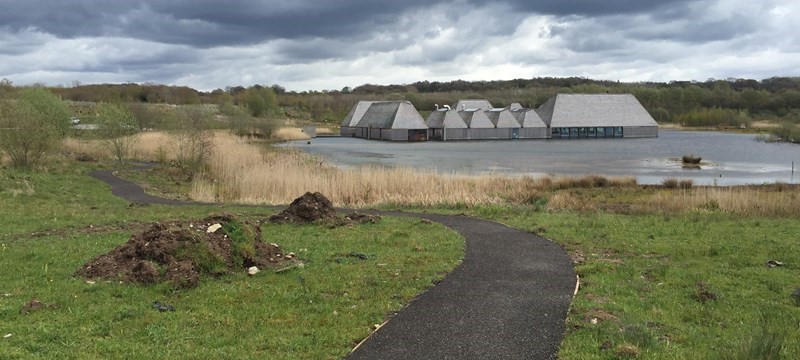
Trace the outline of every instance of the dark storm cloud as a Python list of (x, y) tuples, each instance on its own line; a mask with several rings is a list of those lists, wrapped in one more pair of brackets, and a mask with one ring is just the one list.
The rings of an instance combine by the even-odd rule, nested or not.
[(386, 27), (394, 23), (405, 10), (429, 3), (421, 0), (378, 2), (366, 0), (336, 1), (269, 1), (263, 2), (241, 1), (142, 1), (138, 2), (94, 0), (60, 1), (31, 0), (27, 1), (1, 1), (0, 6), (4, 10), (0, 15), (0, 24), (16, 31), (32, 28), (63, 38), (109, 36), (127, 36), (150, 41), (206, 47), (257, 43), (273, 39), (288, 38), (321, 37), (332, 38), (349, 36)]
[[(355, 0), (232, 1), (192, 0), (164, 1), (118, 1), (96, 0), (52, 1), (41, 0), (12, 1), (2, 0), (0, 4), (0, 24), (16, 31), (32, 28), (63, 38), (108, 36), (125, 36), (162, 43), (185, 44), (197, 47), (250, 44), (276, 39), (294, 39), (311, 37), (334, 38), (345, 38), (392, 27), (398, 24), (403, 14), (413, 10), (431, 9), (438, 5), (445, 5), (443, 11), (454, 17), (477, 6), (508, 8), (515, 10), (503, 16), (519, 16), (525, 13), (533, 13), (560, 16), (578, 15), (587, 16), (646, 12), (650, 11), (668, 14), (684, 7), (686, 0), (674, 0), (654, 2), (634, 0), (600, 1), (593, 0), (529, 1), (512, 0), (491, 2), (469, 1), (435, 1), (415, 0), (393, 1)], [(484, 26), (487, 31), (508, 31), (502, 27)]]
[(600, 16), (620, 14), (653, 13), (668, 17), (678, 16), (686, 13), (688, 4), (700, 2), (697, 0), (661, 0), (657, 1), (639, 0), (616, 0), (610, 1), (588, 0), (537, 0), (531, 1), (521, 0), (507, 1), (517, 9), (530, 13), (559, 16), (579, 15), (584, 16)]
[[(751, 73), (765, 62), (775, 63), (763, 67), (780, 75), (795, 72), (799, 65), (795, 26), (800, 8), (793, 0), (763, 0), (755, 3), (732, 0), (403, 0), (252, 0), (0, 0), (0, 76), (22, 83), (69, 83), (74, 80), (174, 82), (206, 89), (230, 85), (279, 83), (295, 90), (352, 87), (367, 83), (410, 82), (422, 80), (487, 79), (539, 76), (599, 76), (605, 78), (657, 80), (737, 76)], [(745, 66), (739, 59), (749, 57)]]

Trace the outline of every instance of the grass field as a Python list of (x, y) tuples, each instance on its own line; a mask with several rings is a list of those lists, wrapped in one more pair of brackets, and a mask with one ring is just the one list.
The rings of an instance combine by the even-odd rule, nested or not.
[[(439, 209), (448, 212), (461, 212), (497, 221), (542, 235), (564, 246), (574, 260), (576, 272), (581, 278), (581, 288), (573, 302), (567, 322), (567, 332), (559, 357), (565, 359), (609, 359), (632, 357), (648, 359), (791, 359), (800, 357), (800, 310), (791, 295), (800, 285), (800, 245), (797, 241), (800, 223), (784, 217), (746, 216), (726, 213), (717, 209), (679, 214), (616, 214), (605, 211), (568, 211), (537, 210), (527, 206), (484, 206), (475, 208)], [(785, 266), (771, 268), (765, 265), (770, 260), (781, 261)]]
[[(177, 291), (166, 285), (135, 285), (99, 281), (92, 285), (72, 275), (84, 262), (119, 245), (148, 222), (200, 218), (212, 213), (229, 212), (249, 220), (262, 219), (270, 213), (262, 209), (221, 206), (200, 207), (132, 206), (112, 196), (107, 186), (85, 175), (92, 166), (72, 163), (65, 167), (53, 167), (42, 173), (0, 169), (0, 271), (0, 358), (231, 358), (312, 359), (341, 358), (385, 319), (456, 266), (463, 257), (463, 238), (439, 225), (423, 223), (413, 219), (386, 218), (380, 223), (330, 229), (322, 226), (262, 225), (264, 241), (278, 243), (286, 251), (295, 252), (306, 266), (281, 273), (262, 272), (252, 278), (240, 273), (202, 280), (199, 288)], [(159, 312), (151, 305), (155, 300), (175, 306), (175, 312)], [(23, 315), (23, 307), (35, 298), (44, 308)], [(364, 254), (365, 260), (350, 254)]]
[[(562, 179), (442, 178), (409, 170), (345, 172), (325, 166), (324, 159), (265, 148), (258, 144), (218, 136), (221, 151), (210, 165), (211, 172), (192, 180), (176, 178), (167, 171), (125, 174), (156, 193), (193, 199), (253, 203), (285, 203), (305, 189), (328, 191), (337, 204), (469, 214), (529, 230), (561, 244), (571, 255), (583, 283), (569, 313), (566, 336), (559, 355), (565, 359), (643, 358), (648, 359), (791, 359), (800, 357), (800, 309), (791, 295), (800, 286), (799, 187), (785, 184), (731, 188), (638, 186), (628, 180), (597, 177)], [(308, 268), (282, 276), (271, 275), (260, 285), (241, 275), (206, 281), (196, 291), (214, 300), (212, 304), (201, 304), (185, 293), (173, 293), (158, 287), (123, 287), (112, 284), (87, 285), (64, 274), (92, 256), (126, 240), (130, 223), (204, 216), (218, 207), (130, 207), (84, 175), (90, 166), (78, 164), (55, 171), (32, 173), (3, 170), (0, 180), (2, 228), (2, 259), (4, 268), (21, 268), (20, 273), (2, 273), (0, 292), (13, 294), (0, 300), (0, 328), (9, 322), (27, 330), (35, 344), (52, 338), (53, 345), (31, 351), (14, 331), (1, 328), (0, 332), (13, 333), (3, 344), (14, 344), (12, 355), (50, 357), (74, 353), (75, 346), (87, 346), (97, 358), (105, 351), (119, 357), (128, 335), (154, 346), (152, 351), (130, 343), (143, 357), (164, 356), (173, 349), (191, 353), (190, 346), (207, 342), (223, 348), (239, 346), (258, 354), (280, 348), (307, 352), (317, 342), (331, 344), (328, 354), (286, 351), (286, 358), (327, 358), (341, 356), (354, 340), (370, 332), (363, 324), (376, 322), (454, 265), (462, 252), (457, 236), (437, 226), (434, 233), (451, 244), (439, 250), (431, 238), (427, 244), (412, 243), (429, 233), (427, 226), (412, 220), (390, 219), (379, 227), (329, 230), (311, 227), (264, 227), (265, 238), (293, 251), (308, 259)], [(269, 305), (242, 304), (239, 298), (254, 299), (254, 292), (277, 283), (304, 293), (277, 298), (296, 307), (308, 300), (309, 319), (293, 323), (301, 328), (270, 335), (278, 344), (245, 333), (246, 345), (221, 335), (216, 328), (242, 326), (253, 334), (260, 331), (249, 315)], [(358, 317), (358, 325), (340, 322), (342, 303), (367, 284), (382, 288), (395, 281), (416, 290), (388, 290), (375, 298), (370, 315), (353, 312), (346, 316)], [(103, 316), (122, 317), (125, 324), (144, 329), (113, 332), (117, 325), (96, 320), (81, 294), (102, 289), (100, 298), (118, 306), (129, 296), (145, 308), (125, 307), (135, 315), (119, 315), (112, 306), (96, 305)], [(196, 325), (177, 313), (162, 314), (150, 311), (146, 304), (158, 298), (204, 315), (193, 320), (213, 336), (191, 331), (179, 336), (175, 331)], [(25, 316), (16, 314), (20, 306), (34, 296), (60, 307)], [(26, 320), (51, 312), (62, 313), (64, 328)], [(397, 255), (422, 269), (411, 274), (380, 259)], [(396, 255), (363, 247), (363, 240), (346, 240), (349, 236), (386, 242)], [(96, 322), (108, 328), (115, 341), (93, 341)], [(347, 269), (357, 270), (351, 279), (331, 282), (323, 276)], [(438, 190), (415, 198), (402, 195), (409, 185)], [(264, 215), (258, 209), (227, 207), (221, 209), (251, 217)], [(309, 329), (324, 325), (321, 319), (335, 322), (328, 335), (312, 335)], [(340, 256), (354, 251), (371, 255), (363, 262)], [(440, 268), (432, 258), (417, 258), (422, 248), (424, 256), (444, 256), (446, 266)], [(260, 196), (263, 187), (288, 199)], [(276, 310), (269, 310), (283, 325), (291, 323)], [(209, 315), (221, 303), (227, 315)], [(66, 334), (68, 329), (83, 334), (72, 341)], [(783, 266), (767, 267), (768, 260), (782, 261)], [(360, 278), (369, 268), (377, 273)], [(308, 244), (323, 246), (315, 253)], [(66, 315), (63, 304), (74, 304)], [(236, 288), (223, 294), (219, 288)], [(262, 349), (248, 342), (262, 342)], [(161, 325), (147, 331), (153, 322)]]

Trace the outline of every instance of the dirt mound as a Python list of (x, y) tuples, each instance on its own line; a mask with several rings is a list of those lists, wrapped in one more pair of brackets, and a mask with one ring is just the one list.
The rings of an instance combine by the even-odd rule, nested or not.
[(354, 212), (347, 214), (342, 217), (338, 216), (329, 199), (319, 192), (312, 193), (307, 191), (304, 195), (294, 200), (287, 208), (276, 215), (271, 216), (268, 222), (280, 224), (308, 224), (318, 222), (325, 223), (332, 227), (355, 224), (376, 223), (380, 222), (381, 217), (376, 215), (370, 215)]
[(279, 213), (269, 218), (270, 222), (277, 223), (283, 223), (306, 224), (318, 221), (338, 221), (339, 219), (329, 199), (319, 192), (313, 193), (307, 192), (292, 202), (289, 207)]
[(267, 268), (281, 268), (297, 260), (286, 258), (277, 244), (262, 243), (260, 227), (245, 221), (240, 221), (229, 215), (214, 215), (202, 220), (190, 221), (180, 221), (153, 224), (142, 232), (133, 234), (129, 241), (106, 254), (101, 255), (89, 261), (76, 271), (76, 275), (89, 279), (110, 279), (145, 284), (167, 282), (178, 288), (189, 288), (197, 286), (202, 276), (207, 275), (217, 276), (246, 269), (252, 266)]

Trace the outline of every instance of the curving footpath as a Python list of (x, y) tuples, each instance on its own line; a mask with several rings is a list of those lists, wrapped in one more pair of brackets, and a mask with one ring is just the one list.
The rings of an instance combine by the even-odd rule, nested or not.
[[(459, 232), (466, 239), (466, 255), (464, 261), (441, 282), (422, 294), (366, 340), (347, 359), (555, 359), (563, 335), (566, 316), (576, 285), (576, 278), (571, 261), (562, 247), (538, 236), (494, 222), (461, 216), (391, 212), (379, 212), (385, 215), (418, 217), (438, 222)], [(94, 171), (90, 175), (110, 185), (113, 194), (131, 202), (173, 205), (203, 205), (203, 203), (184, 202), (150, 196), (138, 185), (117, 177), (110, 170)]]

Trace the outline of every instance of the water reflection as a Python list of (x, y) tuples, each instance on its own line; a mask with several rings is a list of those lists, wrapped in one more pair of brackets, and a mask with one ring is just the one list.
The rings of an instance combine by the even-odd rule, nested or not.
[[(349, 138), (316, 138), (308, 145), (306, 141), (290, 142), (285, 145), (327, 157), (333, 163), (340, 166), (374, 165), (409, 167), (447, 173), (522, 175), (575, 175), (598, 174), (612, 176), (635, 176), (641, 184), (657, 184), (670, 177), (693, 180), (695, 184), (724, 185), (755, 184), (777, 182), (798, 182), (792, 171), (792, 162), (800, 165), (800, 145), (756, 142), (754, 135), (711, 132), (696, 132), (661, 130), (659, 138), (633, 139), (538, 140), (396, 143)], [(682, 166), (680, 159), (684, 155), (695, 155), (704, 158), (700, 169), (687, 169)]]

